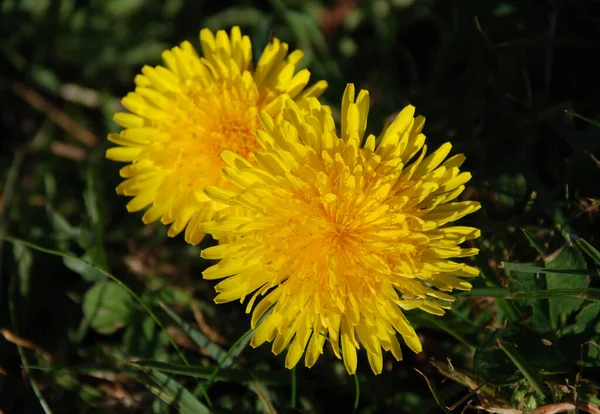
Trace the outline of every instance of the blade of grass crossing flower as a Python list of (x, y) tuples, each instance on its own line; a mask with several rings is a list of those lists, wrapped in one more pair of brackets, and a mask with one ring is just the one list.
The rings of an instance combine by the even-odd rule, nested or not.
[[(238, 365), (233, 358), (227, 358), (227, 352), (209, 339), (205, 335), (190, 324), (186, 322), (163, 302), (158, 302), (161, 307), (173, 320), (199, 347), (203, 349), (216, 361), (224, 361), (221, 365), (222, 368), (237, 367)], [(256, 377), (252, 376), (248, 376), (243, 382), (247, 383), (250, 390), (256, 394), (268, 413), (276, 413), (269, 397), (269, 390), (263, 386), (268, 382), (262, 381), (258, 382)], [(222, 370), (219, 375), (215, 379), (225, 381), (240, 382), (233, 378), (240, 370), (230, 370), (224, 374)], [(214, 368), (203, 368), (203, 371), (196, 371), (197, 377), (206, 379), (211, 378)], [(186, 375), (193, 370), (184, 373), (175, 368), (171, 372)], [(201, 383), (195, 390), (200, 393), (204, 390)], [(164, 365), (157, 369), (165, 370)], [(275, 382), (276, 385), (281, 382)]]
[(195, 398), (193, 394), (173, 379), (165, 374), (156, 370), (150, 369), (145, 372), (151, 381), (146, 382), (145, 384), (149, 390), (164, 402), (170, 406), (176, 408), (179, 413), (190, 414), (208, 414), (212, 412), (208, 407)]
[[(251, 329), (241, 336), (234, 344), (229, 350), (223, 358), (214, 369), (213, 374), (209, 378), (205, 385), (207, 391), (210, 386), (222, 367), (231, 365), (235, 359), (246, 347), (249, 343), (255, 330), (256, 329)], [(260, 318), (256, 326), (260, 326), (263, 320), (272, 312), (273, 306), (266, 311), (264, 315)]]
[(580, 238), (575, 239), (575, 244), (585, 253), (597, 264), (600, 265), (600, 252), (584, 239)]
[[(17, 284), (19, 280), (23, 280), (28, 279), (28, 275), (24, 274), (31, 271), (31, 262), (29, 261), (29, 266), (18, 266), (19, 278), (13, 277), (11, 280), (9, 287), (9, 308), (12, 327), (14, 333), (18, 334), (18, 323), (17, 308), (15, 300), (18, 294), (18, 288)], [(22, 346), (18, 344), (16, 344), (21, 363), (24, 368), (30, 383), (31, 387), (39, 402), (43, 410), (47, 414), (52, 414), (52, 411), (44, 398), (36, 381), (27, 367), (29, 364), (28, 359)], [(15, 262), (21, 264), (24, 262), (17, 251), (17, 246), (14, 246), (13, 253), (15, 256)], [(21, 251), (29, 252), (26, 247), (20, 245)]]
[(237, 340), (214, 369), (212, 375), (208, 379), (205, 385), (207, 390), (210, 386), (218, 374), (221, 369), (224, 365), (229, 364), (238, 356), (249, 343), (251, 339), (254, 330), (249, 330)]
[(437, 390), (437, 388), (422, 372), (415, 368), (413, 368), (414, 370), (424, 378), (428, 386), (428, 387), (434, 398), (434, 399), (439, 407), (445, 413), (450, 414), (450, 412), (446, 405), (444, 403), (442, 399)]
[(152, 318), (155, 322), (165, 333), (169, 339), (172, 345), (182, 360), (186, 365), (190, 365), (187, 359), (173, 339), (168, 333), (164, 326), (153, 311), (141, 299), (138, 295), (116, 277), (108, 272), (84, 260), (69, 254), (47, 248), (22, 240), (6, 236), (2, 236), (2, 240), (15, 244), (20, 244), (31, 248), (41, 252), (65, 258), (69, 258), (71, 260), (91, 267), (103, 274), (115, 282), (135, 299)]
[[(202, 333), (186, 322), (165, 304), (159, 301), (160, 306), (187, 335), (201, 348), (205, 350), (216, 362), (223, 361), (220, 368), (237, 367), (238, 365), (235, 361), (235, 356), (231, 356), (218, 345), (211, 341)], [(247, 380), (249, 387), (259, 398), (268, 412), (271, 410), (272, 406), (268, 397), (268, 391), (259, 383), (255, 381)], [(204, 386), (200, 383), (195, 391), (197, 395), (204, 392), (210, 385), (210, 381)], [(200, 377), (210, 379), (214, 370), (211, 368), (207, 368), (207, 372), (210, 372), (210, 375)], [(231, 380), (227, 379), (216, 377), (220, 380)], [(240, 348), (238, 354), (244, 349)], [(257, 379), (252, 376), (251, 379)]]
[(527, 362), (518, 350), (510, 343), (499, 340), (497, 342), (499, 347), (500, 347), (523, 374), (527, 380), (534, 389), (540, 398), (545, 399), (544, 385), (540, 377)]

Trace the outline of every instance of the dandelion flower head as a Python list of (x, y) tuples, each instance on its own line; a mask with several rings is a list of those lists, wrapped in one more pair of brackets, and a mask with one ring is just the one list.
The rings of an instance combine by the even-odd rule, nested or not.
[(253, 347), (270, 341), (275, 355), (288, 348), (285, 363), (288, 368), (293, 368), (304, 354), (305, 366), (312, 367), (322, 353), (326, 339), (351, 375), (357, 369), (357, 350), (364, 348), (373, 372), (382, 372), (383, 351), (390, 351), (397, 360), (402, 359), (399, 335), (412, 351), (421, 352), (421, 342), (403, 312), (417, 308), (435, 315), (442, 315), (455, 298), (449, 293), (455, 289), (469, 290), (472, 285), (462, 278), (478, 277), (478, 270), (454, 259), (476, 255), (479, 250), (459, 245), (480, 235), (477, 228), (449, 224), (481, 208), (475, 201), (457, 201), (471, 175), (458, 169), (466, 158), (461, 154), (448, 157), (452, 145), (446, 143), (428, 156), (423, 131), (424, 117), (414, 117), (414, 106), (405, 107), (377, 140), (372, 134), (364, 138), (369, 107), (369, 94), (362, 90), (355, 99), (354, 85), (348, 85), (344, 93), (339, 136), (332, 116), (315, 98), (305, 101), (306, 109), (288, 100), (282, 123), (275, 123), (269, 114), (261, 114), (262, 129), (257, 132), (262, 149), (255, 151), (256, 165), (231, 152), (224, 152), (224, 173), (240, 190), (207, 187), (206, 192), (214, 200), (250, 211), (244, 215), (228, 215), (201, 225), (208, 234), (233, 236), (230, 242), (202, 250), (203, 258), (221, 260), (202, 274), (207, 279), (225, 279), (216, 284), (216, 303), (248, 299), (247, 312), (253, 311), (251, 325), (256, 330), (252, 339)]
[(203, 56), (199, 56), (191, 43), (186, 41), (162, 54), (165, 66), (145, 66), (135, 80), (136, 89), (121, 100), (130, 113), (117, 113), (113, 120), (125, 129), (117, 134), (109, 134), (108, 139), (119, 146), (108, 149), (106, 156), (111, 160), (130, 163), (119, 171), (124, 180), (116, 189), (119, 194), (133, 197), (127, 205), (128, 212), (136, 212), (148, 207), (142, 218), (145, 224), (159, 220), (170, 225), (168, 236), (175, 236), (184, 230), (187, 243), (198, 244), (205, 235), (198, 226), (201, 222), (212, 219), (221, 206), (208, 198), (203, 191), (206, 185), (228, 186), (220, 172), (224, 164), (219, 155), (224, 150), (230, 150), (253, 163), (252, 152), (259, 146), (254, 133), (259, 125), (258, 113), (264, 111), (274, 118), (280, 117), (285, 100), (319, 96), (327, 85), (323, 80), (306, 89), (311, 74), (307, 69), (296, 71), (304, 54), (298, 50), (288, 54), (288, 45), (275, 38), (266, 46), (254, 69), (252, 61), (252, 46), (248, 36), (242, 36), (239, 27), (234, 27), (229, 34), (222, 30), (214, 34), (206, 28), (199, 33)]

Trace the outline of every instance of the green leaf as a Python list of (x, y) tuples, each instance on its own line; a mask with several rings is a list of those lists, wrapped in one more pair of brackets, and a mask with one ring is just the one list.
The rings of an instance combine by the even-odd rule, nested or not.
[(591, 332), (585, 332), (583, 333), (565, 335), (559, 338), (558, 343), (563, 353), (571, 358), (569, 359), (581, 367), (600, 367), (600, 335), (597, 333)]
[(57, 233), (62, 234), (68, 237), (68, 238), (77, 239), (81, 236), (81, 229), (70, 224), (70, 222), (60, 213), (56, 210), (50, 205), (46, 205), (46, 209), (50, 217), (52, 223)]
[(76, 394), (83, 401), (90, 402), (101, 398), (103, 394), (99, 389), (80, 381), (70, 372), (63, 371), (61, 372), (56, 372), (53, 376), (53, 380), (62, 387)]
[[(546, 286), (545, 275), (537, 273), (518, 271), (510, 271), (509, 279), (511, 292), (525, 292), (546, 291)], [(535, 329), (541, 332), (546, 332), (551, 330), (550, 317), (549, 319), (548, 304), (544, 301), (536, 300), (525, 303), (521, 303), (521, 308), (526, 307), (530, 309), (523, 309), (524, 313), (530, 314), (529, 324)]]
[(538, 373), (532, 367), (514, 345), (508, 342), (505, 342), (498, 339), (498, 345), (506, 354), (519, 370), (525, 377), (529, 383), (534, 389), (540, 398), (545, 399), (545, 391), (543, 383)]
[(132, 299), (130, 295), (114, 282), (110, 281), (103, 281), (95, 284), (86, 292), (83, 301), (83, 312), (85, 317), (90, 323), (93, 329), (102, 334), (111, 334), (120, 328), (125, 325), (132, 312)]
[(208, 407), (195, 398), (193, 394), (172, 378), (156, 370), (150, 369), (145, 372), (153, 383), (145, 383), (148, 389), (164, 402), (176, 409), (179, 413), (188, 414), (206, 414), (211, 413)]
[[(571, 246), (565, 246), (555, 254), (550, 260), (546, 259), (546, 269), (585, 269), (587, 266), (581, 251)], [(551, 324), (554, 329), (563, 326), (571, 313), (579, 309), (583, 302), (583, 299), (573, 298), (553, 298), (549, 300), (549, 311)], [(589, 284), (588, 276), (584, 275), (561, 273), (546, 273), (546, 283), (549, 290), (553, 289), (574, 288), (587, 288)]]
[(600, 335), (595, 335), (586, 341), (581, 344), (581, 353), (582, 361), (578, 361), (580, 365), (590, 367), (596, 367), (600, 366)]
[[(22, 240), (7, 236), (1, 236), (0, 239), (15, 244), (20, 244), (45, 253), (64, 258), (69, 258), (75, 261), (81, 262), (95, 269), (103, 274), (119, 286), (133, 298), (137, 301), (140, 306), (150, 315), (155, 322), (163, 331), (168, 336), (166, 329), (160, 320), (148, 305), (131, 289), (112, 274), (94, 265), (79, 258), (63, 252), (47, 248)], [(183, 362), (188, 364), (187, 359), (173, 339), (169, 335), (169, 339), (173, 347), (177, 352)]]
[(493, 385), (504, 385), (521, 379), (523, 374), (503, 349), (499, 346), (498, 341), (515, 346), (536, 372), (565, 372), (567, 368), (567, 360), (558, 348), (549, 342), (536, 332), (521, 326), (511, 326), (494, 332), (476, 351), (473, 362), (476, 373), (489, 383)]
[(75, 260), (69, 257), (63, 257), (63, 262), (65, 266), (74, 272), (79, 274), (86, 282), (95, 282), (105, 280), (107, 277), (97, 270), (92, 267), (88, 265), (84, 262), (90, 260), (86, 253), (80, 260)]
[(578, 315), (576, 321), (576, 326), (582, 331), (580, 332), (586, 331), (589, 329), (594, 329), (600, 333), (600, 303), (595, 303), (585, 307), (584, 307)]
[(37, 65), (30, 68), (30, 75), (34, 83), (38, 86), (43, 90), (56, 91), (60, 87), (61, 83), (60, 79), (55, 72), (51, 69)]
[(512, 207), (523, 200), (527, 195), (527, 182), (525, 177), (521, 174), (503, 174), (490, 183), (492, 188), (496, 191), (496, 195), (499, 203), (507, 207)]
[(84, 195), (84, 199), (87, 215), (91, 229), (87, 232), (81, 232), (86, 234), (82, 234), (82, 239), (87, 239), (85, 244), (81, 242), (80, 243), (87, 253), (86, 261), (89, 256), (89, 261), (104, 269), (108, 268), (104, 247), (103, 239), (104, 225), (100, 200), (98, 196), (101, 193), (97, 173), (91, 166), (87, 171), (86, 176), (86, 185)]
[(18, 282), (20, 297), (25, 298), (30, 297), (31, 275), (31, 271), (33, 263), (33, 255), (28, 247), (21, 245), (14, 245), (13, 250), (15, 261), (17, 265), (17, 270), (19, 275)]

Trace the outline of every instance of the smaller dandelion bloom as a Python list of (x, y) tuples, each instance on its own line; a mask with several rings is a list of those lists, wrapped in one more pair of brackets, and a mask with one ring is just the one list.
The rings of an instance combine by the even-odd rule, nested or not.
[(364, 139), (369, 105), (369, 94), (362, 90), (355, 99), (354, 86), (348, 85), (342, 101), (341, 128), (339, 135), (329, 112), (315, 99), (303, 102), (304, 108), (288, 101), (282, 123), (275, 123), (267, 113), (261, 115), (262, 129), (257, 132), (262, 149), (255, 152), (256, 166), (229, 151), (222, 154), (225, 161), (224, 175), (241, 189), (237, 191), (207, 186), (206, 193), (213, 199), (228, 205), (246, 209), (247, 214), (225, 216), (201, 225), (206, 232), (219, 236), (232, 236), (229, 242), (202, 250), (203, 258), (221, 260), (203, 273), (205, 279), (225, 279), (216, 285), (216, 303), (248, 299), (247, 312), (253, 311), (251, 325), (256, 330), (252, 339), (253, 347), (269, 341), (276, 355), (287, 348), (286, 367), (293, 368), (304, 353), (306, 367), (314, 365), (328, 340), (337, 358), (342, 358), (348, 372), (354, 374), (357, 364), (357, 350), (364, 347), (373, 372), (382, 372), (383, 351), (389, 351), (399, 361), (402, 357), (398, 333), (413, 352), (421, 352), (421, 343), (403, 311), (418, 309), (441, 316), (455, 298), (448, 293), (455, 289), (469, 290), (472, 286), (462, 278), (478, 277), (478, 270), (454, 259), (477, 255), (477, 248), (461, 247), (461, 243), (479, 236), (479, 229), (449, 224), (481, 208), (475, 201), (456, 201), (472, 175), (459, 169), (465, 158), (462, 154), (448, 157), (452, 145), (446, 143), (428, 156), (423, 131), (424, 117), (414, 117), (414, 107), (407, 106), (382, 134), (379, 142), (372, 134)]
[(162, 53), (165, 66), (145, 67), (135, 79), (135, 92), (129, 93), (121, 102), (131, 113), (117, 113), (113, 119), (125, 129), (117, 134), (109, 134), (108, 139), (119, 145), (108, 150), (106, 155), (110, 160), (131, 163), (120, 170), (120, 174), (125, 180), (116, 188), (119, 194), (134, 197), (127, 205), (128, 212), (139, 211), (149, 206), (142, 218), (145, 224), (159, 220), (170, 225), (168, 233), (171, 238), (184, 230), (187, 243), (198, 244), (204, 236), (198, 225), (202, 222), (213, 219), (221, 206), (205, 196), (203, 190), (206, 185), (228, 186), (220, 172), (224, 164), (219, 156), (223, 150), (230, 150), (253, 163), (252, 151), (259, 146), (254, 134), (259, 124), (258, 113), (263, 111), (278, 119), (287, 99), (298, 99), (319, 96), (327, 85), (323, 80), (306, 89), (311, 74), (306, 70), (296, 71), (304, 53), (298, 50), (288, 54), (288, 45), (275, 38), (267, 45), (254, 68), (252, 61), (252, 46), (248, 36), (242, 36), (240, 29), (234, 26), (229, 35), (221, 30), (214, 34), (206, 28), (199, 33), (204, 57), (199, 56), (189, 41)]

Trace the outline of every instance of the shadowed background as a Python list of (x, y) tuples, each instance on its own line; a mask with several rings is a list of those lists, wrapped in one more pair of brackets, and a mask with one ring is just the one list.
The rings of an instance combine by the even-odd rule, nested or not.
[[(598, 287), (598, 272), (567, 276), (501, 270), (500, 261), (535, 263), (555, 269), (596, 269), (600, 256), (586, 246), (600, 246), (598, 218), (600, 191), (600, 130), (593, 122), (600, 109), (600, 85), (595, 57), (600, 50), (600, 1), (362, 0), (315, 1), (287, 0), (256, 1), (108, 0), (4, 0), (0, 5), (0, 232), (84, 260), (95, 266), (9, 242), (0, 242), (0, 410), (9, 413), (66, 412), (198, 412), (207, 402), (198, 387), (221, 361), (227, 363), (208, 391), (215, 412), (353, 412), (359, 383), (358, 413), (440, 412), (441, 406), (521, 409), (574, 399), (574, 383), (580, 399), (597, 405), (598, 355), (600, 306), (586, 297), (586, 288)], [(483, 276), (474, 282), (476, 288), (508, 288), (512, 293), (553, 289), (581, 289), (581, 295), (522, 301), (505, 300), (505, 293), (460, 298), (446, 317), (436, 318), (416, 312), (407, 312), (423, 342), (424, 352), (415, 356), (404, 346), (405, 360), (398, 363), (386, 354), (383, 374), (375, 378), (361, 354), (356, 382), (328, 349), (311, 371), (300, 365), (292, 375), (266, 345), (255, 350), (241, 346), (235, 358), (224, 354), (249, 328), (249, 317), (237, 302), (215, 307), (213, 283), (203, 280), (200, 273), (209, 264), (198, 256), (201, 247), (214, 243), (208, 237), (201, 246), (188, 246), (181, 237), (168, 239), (163, 224), (143, 226), (140, 214), (126, 214), (126, 198), (115, 195), (119, 165), (104, 160), (107, 133), (118, 131), (111, 118), (143, 65), (160, 65), (160, 52), (188, 39), (199, 50), (199, 29), (227, 29), (236, 24), (252, 38), (255, 60), (271, 34), (306, 52), (302, 66), (311, 69), (313, 81), (326, 78), (330, 85), (323, 97), (336, 113), (347, 81), (371, 92), (371, 113), (367, 130), (375, 134), (409, 102), (426, 118), (425, 132), (430, 150), (449, 140), (468, 158), (463, 169), (474, 174), (463, 197), (480, 201), (484, 209), (460, 223), (481, 228), (484, 235), (474, 244), (482, 249), (475, 262)], [(97, 269), (106, 270), (129, 286), (158, 318), (195, 367), (194, 376), (148, 372), (123, 362), (140, 359), (182, 364), (167, 337), (140, 303)], [(524, 356), (545, 387), (540, 394), (524, 369), (498, 348), (498, 340), (512, 344)]]

